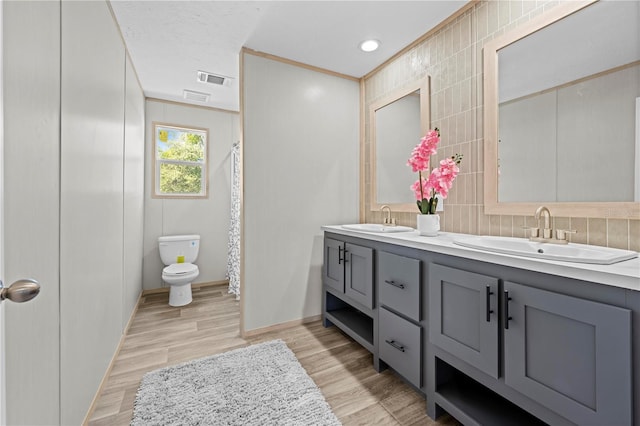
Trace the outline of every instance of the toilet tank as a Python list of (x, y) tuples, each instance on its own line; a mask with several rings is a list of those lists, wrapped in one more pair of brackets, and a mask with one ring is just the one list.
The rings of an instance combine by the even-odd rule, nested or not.
[(199, 245), (200, 235), (176, 235), (174, 236), (163, 236), (158, 238), (160, 256), (164, 265), (170, 265), (178, 262), (178, 258), (184, 256), (184, 263), (193, 263), (197, 258), (199, 251)]

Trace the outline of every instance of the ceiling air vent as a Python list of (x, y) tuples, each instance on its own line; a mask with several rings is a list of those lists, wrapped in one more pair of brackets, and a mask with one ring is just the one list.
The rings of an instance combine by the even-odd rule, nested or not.
[(209, 93), (204, 93), (185, 89), (183, 91), (183, 95), (184, 99), (194, 101), (206, 103), (209, 99), (210, 95)]
[(227, 87), (230, 87), (233, 79), (230, 77), (218, 75), (207, 72), (201, 71), (197, 71), (197, 79), (199, 82), (219, 85)]

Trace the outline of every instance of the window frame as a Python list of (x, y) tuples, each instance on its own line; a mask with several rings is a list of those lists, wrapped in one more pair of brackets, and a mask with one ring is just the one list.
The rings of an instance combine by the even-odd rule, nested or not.
[[(152, 125), (151, 145), (152, 151), (152, 198), (165, 199), (207, 199), (209, 196), (209, 129), (201, 127), (174, 124), (154, 121)], [(194, 161), (172, 160), (158, 158), (157, 152), (157, 136), (159, 128), (162, 129), (176, 130), (184, 132), (193, 132), (204, 133), (204, 153), (202, 162)], [(173, 193), (169, 194), (160, 192), (160, 174), (161, 164), (172, 164), (190, 166), (199, 166), (202, 168), (201, 179), (201, 190), (199, 194), (191, 193)]]

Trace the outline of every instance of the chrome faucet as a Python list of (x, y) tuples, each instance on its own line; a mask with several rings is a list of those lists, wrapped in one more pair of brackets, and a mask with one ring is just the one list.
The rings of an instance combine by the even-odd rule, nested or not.
[(386, 211), (386, 216), (383, 220), (383, 224), (385, 225), (394, 226), (396, 225), (396, 219), (391, 217), (391, 210), (389, 206), (388, 205), (384, 205), (379, 209), (383, 212)]

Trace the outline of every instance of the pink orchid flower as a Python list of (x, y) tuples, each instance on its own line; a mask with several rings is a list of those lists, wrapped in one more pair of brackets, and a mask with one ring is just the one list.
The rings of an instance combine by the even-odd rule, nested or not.
[(460, 171), (458, 165), (462, 159), (462, 155), (457, 154), (452, 157), (441, 160), (438, 166), (432, 170), (427, 179), (422, 177), (422, 172), (428, 170), (431, 156), (437, 153), (437, 147), (440, 141), (440, 135), (439, 131), (436, 127), (434, 130), (429, 130), (425, 136), (421, 138), (420, 142), (413, 150), (407, 164), (408, 166), (412, 167), (413, 172), (418, 172), (420, 178), (409, 188), (414, 192), (419, 210), (423, 214), (434, 214), (437, 206), (437, 200), (436, 195), (439, 194), (443, 199), (447, 197), (455, 179)]
[(420, 142), (413, 150), (410, 158), (407, 163), (408, 166), (412, 167), (413, 172), (420, 172), (428, 169), (430, 156), (437, 153), (437, 146), (440, 141), (440, 135), (437, 128), (434, 130), (430, 130), (425, 136), (421, 138)]

